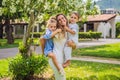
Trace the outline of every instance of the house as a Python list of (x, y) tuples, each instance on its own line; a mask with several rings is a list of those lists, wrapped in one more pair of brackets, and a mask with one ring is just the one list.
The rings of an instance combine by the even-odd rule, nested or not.
[(90, 30), (98, 32), (101, 32), (102, 34), (102, 36), (100, 37), (107, 38), (108, 37), (115, 38), (116, 33), (115, 20), (116, 14), (102, 14), (98, 15), (89, 15), (87, 18), (87, 20), (84, 24), (84, 30), (83, 28), (84, 32), (86, 32)]

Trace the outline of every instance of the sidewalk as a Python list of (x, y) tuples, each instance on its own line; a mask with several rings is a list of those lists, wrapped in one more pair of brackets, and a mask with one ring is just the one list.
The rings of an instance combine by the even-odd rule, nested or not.
[[(99, 39), (99, 40), (85, 41), (80, 41), (78, 45), (78, 48), (82, 48), (86, 47), (95, 46), (107, 44), (115, 43), (120, 42), (120, 39)], [(76, 58), (78, 57), (73, 57), (72, 60), (76, 60), (87, 61), (98, 62), (105, 63), (116, 64), (120, 64), (120, 60), (116, 59), (108, 59), (110, 58), (105, 59), (96, 57), (87, 57), (89, 56), (85, 57), (81, 56), (83, 57)], [(18, 52), (18, 48), (10, 48), (6, 49), (0, 49), (0, 59), (2, 59), (10, 57), (14, 57)], [(37, 47), (35, 52), (39, 54), (41, 53), (41, 51), (40, 47)]]
[[(19, 53), (18, 48), (8, 48), (6, 49), (0, 49), (0, 59), (8, 58), (9, 57), (13, 57), (17, 54)], [(41, 53), (41, 48), (39, 47), (37, 47), (35, 52), (37, 53)]]
[(104, 63), (115, 64), (119, 64), (120, 66), (120, 59), (106, 58), (98, 57), (86, 56), (83, 56), (79, 57), (73, 57), (72, 60), (78, 60), (82, 61), (95, 62)]
[(92, 46), (96, 46), (108, 44), (120, 42), (120, 39), (100, 39), (98, 40), (94, 40), (90, 41), (92, 40), (87, 41), (83, 41), (79, 42), (78, 47), (79, 48), (89, 47)]

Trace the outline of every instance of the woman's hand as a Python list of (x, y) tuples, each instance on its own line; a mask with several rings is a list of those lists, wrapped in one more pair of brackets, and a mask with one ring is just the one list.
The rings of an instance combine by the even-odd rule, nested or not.
[(40, 43), (42, 51), (42, 54), (44, 54), (45, 43), (46, 41), (42, 36), (40, 39)]
[(73, 50), (74, 49), (76, 48), (76, 44), (72, 41), (68, 41), (67, 44), (70, 48), (71, 46)]

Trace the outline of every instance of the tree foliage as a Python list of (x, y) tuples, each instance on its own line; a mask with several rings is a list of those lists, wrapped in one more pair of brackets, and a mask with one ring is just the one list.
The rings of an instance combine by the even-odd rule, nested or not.
[(29, 36), (30, 38), (30, 33), (32, 29), (38, 20), (39, 23), (43, 23), (42, 22), (47, 20), (50, 16), (55, 15), (58, 13), (62, 13), (67, 15), (72, 11), (78, 11), (82, 17), (83, 16), (90, 14), (96, 14), (97, 12), (96, 7), (92, 6), (92, 0), (87, 0), (87, 2), (83, 2), (83, 0), (3, 0), (2, 3), (2, 15), (4, 15), (8, 17), (9, 18), (21, 18), (23, 17), (28, 19), (28, 24), (29, 22), (28, 26), (27, 31), (24, 36), (23, 42), (23, 46), (28, 48), (27, 53), (29, 52), (29, 47), (27, 47), (31, 45), (28, 44)]
[(29, 18), (32, 10), (37, 18), (39, 15), (40, 21), (41, 21), (45, 20), (49, 18), (49, 16), (59, 13), (63, 13), (67, 15), (69, 14), (69, 12), (73, 11), (77, 11), (82, 15), (80, 16), (87, 14), (94, 14), (92, 13), (96, 14), (97, 12), (97, 10), (95, 10), (96, 8), (97, 7), (93, 6), (92, 0), (88, 0), (85, 2), (82, 1), (84, 0), (2, 0), (2, 7), (0, 8), (2, 17), (4, 15), (10, 18), (16, 18), (27, 17)]

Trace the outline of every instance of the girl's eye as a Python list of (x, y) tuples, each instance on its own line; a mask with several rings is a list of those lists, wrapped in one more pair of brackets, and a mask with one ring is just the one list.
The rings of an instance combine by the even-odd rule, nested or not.
[(77, 18), (75, 17), (70, 17), (75, 19)]
[(76, 19), (76, 17), (73, 18)]

